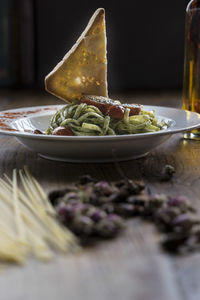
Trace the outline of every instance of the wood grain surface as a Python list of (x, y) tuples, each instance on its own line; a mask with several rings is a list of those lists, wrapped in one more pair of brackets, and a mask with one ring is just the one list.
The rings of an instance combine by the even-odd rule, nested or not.
[[(81, 250), (81, 254), (72, 254), (65, 256), (56, 256), (52, 262), (47, 264), (30, 259), (24, 267), (13, 266), (0, 269), (0, 300), (114, 300), (200, 300), (200, 253), (183, 256), (171, 256), (162, 252), (159, 246), (160, 236), (152, 225), (142, 222), (138, 218), (128, 221), (126, 230), (115, 240), (100, 243), (96, 246)], [(163, 192), (171, 195), (182, 194), (187, 195), (200, 213), (200, 197), (199, 193), (200, 179), (200, 142), (183, 140), (182, 134), (176, 134), (165, 143), (157, 148), (145, 158), (120, 163), (121, 168), (130, 179), (143, 179), (153, 192)], [(0, 177), (5, 171), (9, 176), (14, 168), (22, 168), (25, 164), (41, 183), (47, 192), (56, 188), (64, 187), (66, 183), (75, 181), (80, 175), (88, 173), (98, 179), (117, 180), (119, 176), (113, 164), (74, 164), (50, 161), (41, 158), (31, 151), (25, 148), (13, 137), (0, 136)], [(2, 90), (0, 94), (0, 110), (18, 107), (59, 103), (57, 99), (38, 91)], [(180, 107), (180, 94), (176, 92), (147, 92), (125, 96), (126, 101), (147, 104)], [(165, 164), (172, 164), (176, 169), (176, 173), (172, 182), (159, 183), (156, 176)], [(118, 97), (123, 100), (122, 96)]]

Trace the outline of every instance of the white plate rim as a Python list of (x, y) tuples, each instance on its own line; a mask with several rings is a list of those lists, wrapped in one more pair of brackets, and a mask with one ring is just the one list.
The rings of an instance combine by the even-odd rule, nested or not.
[[(198, 123), (194, 125), (183, 127), (176, 127), (176, 125), (173, 127), (159, 131), (146, 133), (132, 134), (121, 135), (113, 136), (60, 136), (52, 135), (36, 134), (32, 133), (13, 130), (7, 130), (0, 128), (0, 134), (18, 137), (28, 138), (35, 139), (56, 140), (69, 141), (93, 141), (97, 142), (98, 141), (130, 139), (135, 139), (148, 138), (152, 136), (157, 136), (173, 134), (186, 131), (189, 131), (200, 127), (200, 114), (193, 112), (188, 111), (177, 108), (167, 107), (163, 106), (143, 105), (144, 109), (149, 106), (153, 110), (157, 110), (161, 109), (166, 110), (170, 110), (173, 112), (179, 113), (179, 117), (186, 114), (190, 117), (195, 117), (198, 119)], [(38, 115), (44, 113), (45, 109), (49, 112), (51, 111), (55, 111), (65, 105), (47, 105), (39, 106), (23, 107), (19, 108), (0, 111), (0, 122), (2, 117), (5, 121), (6, 117), (2, 114), (6, 113), (24, 112), (34, 110), (29, 115), (30, 117), (34, 115)], [(23, 115), (21, 117), (14, 119), (10, 123), (14, 122), (17, 119), (23, 118)], [(42, 110), (39, 112), (33, 112), (37, 109)], [(178, 120), (171, 119), (176, 122)]]

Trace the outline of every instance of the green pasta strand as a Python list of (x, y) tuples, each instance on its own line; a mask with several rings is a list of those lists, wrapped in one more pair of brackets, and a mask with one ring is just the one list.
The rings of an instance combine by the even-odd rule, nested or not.
[(54, 114), (51, 119), (49, 128), (46, 130), (46, 134), (52, 134), (53, 130), (61, 126), (68, 128), (72, 131), (74, 135), (79, 136), (95, 136), (114, 135), (133, 134), (149, 132), (155, 132), (160, 130), (167, 126), (165, 122), (159, 122), (155, 117), (154, 113), (152, 112), (141, 110), (140, 115), (129, 116), (130, 110), (131, 109), (127, 108), (125, 110), (124, 118), (121, 120), (114, 119), (109, 116), (104, 116), (100, 110), (96, 107), (85, 103), (80, 103), (76, 101), (71, 104), (65, 106)]

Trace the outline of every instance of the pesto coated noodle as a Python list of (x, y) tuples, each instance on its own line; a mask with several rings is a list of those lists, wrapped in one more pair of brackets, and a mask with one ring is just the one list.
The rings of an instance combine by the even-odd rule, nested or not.
[(46, 130), (46, 134), (52, 134), (53, 130), (61, 126), (70, 129), (75, 136), (95, 136), (114, 135), (133, 134), (151, 132), (155, 132), (163, 129), (166, 124), (164, 121), (159, 122), (152, 111), (151, 112), (143, 110), (142, 109), (138, 115), (129, 116), (130, 109), (126, 107), (125, 111), (124, 118), (120, 120), (116, 119), (104, 114), (95, 106), (84, 103), (76, 102), (76, 101), (71, 104), (65, 106), (54, 114), (50, 122), (50, 127)]

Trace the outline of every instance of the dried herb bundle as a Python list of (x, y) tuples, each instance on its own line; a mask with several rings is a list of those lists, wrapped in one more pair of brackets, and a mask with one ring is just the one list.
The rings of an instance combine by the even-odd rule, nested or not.
[(87, 175), (80, 177), (78, 184), (68, 186), (65, 190), (53, 191), (49, 196), (50, 201), (56, 208), (58, 214), (58, 218), (69, 228), (82, 239), (95, 236), (103, 238), (110, 238), (116, 236), (120, 230), (124, 227), (124, 219), (132, 217), (140, 217), (155, 224), (159, 231), (163, 234), (161, 243), (164, 248), (171, 252), (191, 251), (197, 249), (200, 245), (200, 219), (195, 216), (196, 211), (191, 205), (187, 198), (182, 196), (170, 197), (164, 194), (158, 194), (152, 195), (146, 192), (145, 184), (138, 182), (134, 182), (126, 178), (116, 183), (110, 183), (106, 181), (98, 181)]

